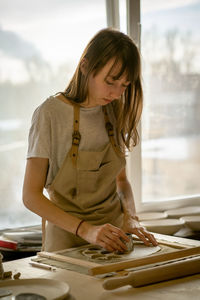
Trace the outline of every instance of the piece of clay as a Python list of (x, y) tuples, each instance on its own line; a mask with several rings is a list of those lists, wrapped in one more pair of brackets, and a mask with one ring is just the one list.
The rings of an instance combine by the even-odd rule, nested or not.
[(108, 256), (107, 257), (108, 260), (115, 259), (119, 259), (121, 257), (117, 255), (110, 255)]
[(128, 252), (110, 252), (103, 248), (99, 246), (89, 245), (67, 250), (65, 254), (62, 251), (62, 255), (70, 257), (74, 257), (80, 259), (85, 259), (99, 263), (105, 264), (108, 263), (124, 261), (131, 259), (136, 259), (148, 256), (153, 254), (161, 250), (161, 246), (153, 246), (151, 247), (144, 245), (144, 243), (140, 241), (135, 241), (134, 239), (134, 249), (131, 251), (127, 253)]
[(98, 253), (91, 255), (90, 257), (94, 259), (98, 258), (96, 259), (98, 259), (102, 257), (102, 254)]
[(13, 277), (12, 276), (12, 271), (6, 271), (8, 272), (4, 272), (3, 278), (5, 279)]
[(15, 279), (19, 279), (21, 275), (21, 273), (19, 272), (15, 274), (14, 274), (13, 278)]
[(102, 248), (97, 246), (95, 247), (88, 248), (90, 249), (88, 250), (97, 251), (102, 249)]
[(109, 254), (110, 252), (106, 250), (102, 250), (101, 253), (104, 254)]

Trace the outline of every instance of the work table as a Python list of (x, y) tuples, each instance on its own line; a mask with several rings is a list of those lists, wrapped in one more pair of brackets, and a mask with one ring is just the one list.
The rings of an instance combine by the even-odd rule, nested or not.
[(13, 275), (20, 271), (21, 275), (20, 279), (37, 278), (43, 278), (54, 279), (66, 282), (70, 287), (70, 296), (66, 299), (68, 300), (123, 300), (129, 299), (146, 300), (164, 299), (171, 300), (199, 299), (200, 291), (200, 274), (155, 284), (143, 287), (135, 288), (128, 286), (109, 291), (104, 290), (102, 286), (103, 279), (81, 274), (76, 272), (58, 268), (54, 271), (37, 268), (30, 265), (31, 257), (25, 258), (3, 263), (4, 271), (12, 271)]

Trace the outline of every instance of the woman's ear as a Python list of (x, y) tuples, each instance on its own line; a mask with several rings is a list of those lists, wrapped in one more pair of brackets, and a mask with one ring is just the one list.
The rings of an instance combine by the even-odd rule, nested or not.
[(80, 63), (80, 69), (83, 75), (86, 75), (88, 66), (88, 62), (86, 58), (83, 58)]

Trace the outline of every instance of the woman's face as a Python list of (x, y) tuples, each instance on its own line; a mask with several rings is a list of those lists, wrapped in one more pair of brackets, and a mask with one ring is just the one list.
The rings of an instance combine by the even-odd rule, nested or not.
[(88, 96), (86, 100), (87, 101), (84, 101), (83, 105), (87, 107), (102, 106), (107, 104), (113, 101), (114, 100), (120, 99), (121, 95), (123, 94), (127, 87), (130, 83), (131, 82), (127, 80), (125, 73), (118, 79), (114, 79), (115, 77), (118, 73), (120, 69), (120, 64), (116, 64), (112, 69), (111, 73), (108, 75), (109, 72), (114, 62), (114, 59), (112, 59), (99, 71), (100, 72), (96, 75), (94, 77), (92, 73), (89, 77), (88, 86)]

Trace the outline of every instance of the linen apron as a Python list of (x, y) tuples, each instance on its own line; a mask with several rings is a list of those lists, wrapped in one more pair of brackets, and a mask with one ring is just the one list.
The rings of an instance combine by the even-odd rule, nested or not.
[[(79, 122), (80, 106), (73, 104), (74, 112), (74, 131), (72, 137), (72, 145), (70, 150), (67, 154), (62, 165), (49, 188), (47, 190), (51, 201), (60, 208), (70, 214), (86, 221), (91, 224), (98, 225), (102, 225), (108, 223), (118, 227), (122, 226), (123, 216), (121, 202), (116, 189), (116, 177), (125, 166), (125, 158), (119, 150), (115, 143), (113, 127), (109, 120), (107, 111), (105, 107), (103, 108), (105, 119), (105, 124), (109, 137), (109, 143), (100, 151), (79, 151), (79, 145), (81, 137), (79, 131)], [(46, 222), (44, 239), (43, 240), (43, 249), (46, 251), (55, 251), (83, 245), (88, 243), (86, 241), (77, 236), (58, 227), (50, 222)]]

